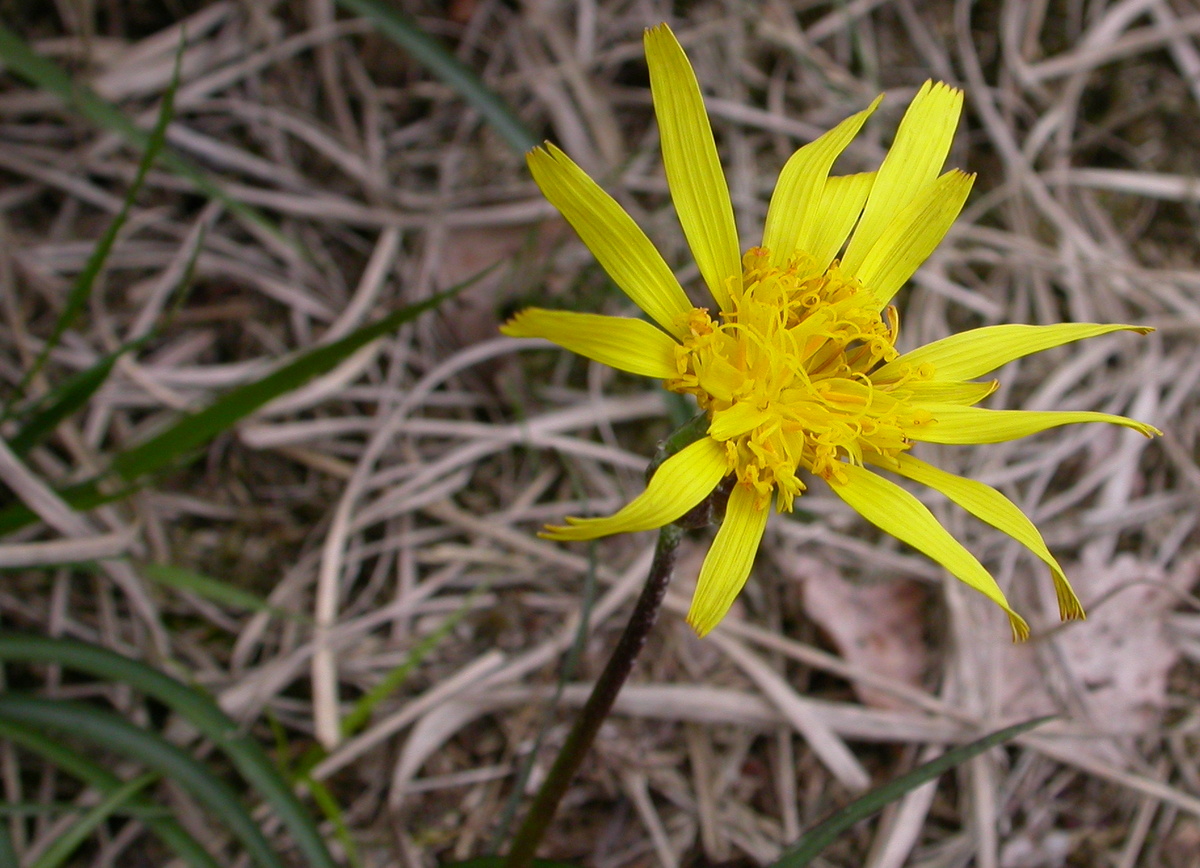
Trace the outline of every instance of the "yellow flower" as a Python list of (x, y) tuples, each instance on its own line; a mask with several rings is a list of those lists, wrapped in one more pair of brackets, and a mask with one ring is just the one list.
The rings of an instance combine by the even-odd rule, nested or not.
[(1016, 358), (1059, 345), (1136, 326), (1095, 324), (999, 325), (964, 332), (900, 355), (895, 348), (899, 317), (889, 301), (945, 236), (965, 201), (974, 178), (955, 169), (940, 176), (960, 115), (963, 93), (942, 83), (923, 85), (901, 121), (893, 144), (877, 172), (830, 176), (831, 167), (880, 100), (793, 154), (782, 170), (769, 207), (761, 245), (741, 255), (732, 208), (696, 76), (670, 28), (661, 25), (645, 32), (645, 47), (668, 185), (686, 238), (720, 315), (692, 306), (668, 265), (628, 214), (562, 152), (548, 143), (527, 156), (534, 179), (618, 285), (654, 322), (534, 308), (518, 313), (501, 331), (513, 337), (539, 337), (621, 370), (662, 379), (667, 390), (693, 395), (710, 420), (707, 434), (660, 465), (642, 494), (609, 518), (568, 518), (566, 527), (548, 527), (545, 536), (558, 540), (581, 540), (666, 526), (699, 504), (730, 474), (736, 477), (724, 517), (701, 571), (687, 621), (703, 636), (722, 619), (747, 579), (773, 500), (778, 511), (788, 511), (805, 488), (799, 470), (820, 478), (865, 519), (925, 554), (1005, 609), (1017, 640), (1029, 631), (986, 569), (908, 491), (873, 471), (878, 467), (936, 489), (962, 508), (1017, 540), (1050, 567), (1063, 619), (1083, 618), (1082, 606), (1036, 528), (1009, 499), (991, 487), (935, 468), (909, 454), (913, 443), (971, 444), (1001, 442), (1074, 422), (1109, 422), (1153, 435), (1157, 429), (1127, 418), (1103, 413), (991, 410), (974, 406), (996, 388), (996, 382), (971, 382)]

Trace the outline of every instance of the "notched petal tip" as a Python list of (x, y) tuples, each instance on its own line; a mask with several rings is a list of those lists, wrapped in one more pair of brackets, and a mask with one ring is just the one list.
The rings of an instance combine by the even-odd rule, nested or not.
[(663, 61), (667, 53), (675, 53), (684, 54), (682, 47), (674, 33), (666, 22), (662, 22), (644, 29), (643, 36), (643, 44), (645, 54), (648, 64), (652, 65)]
[(935, 81), (929, 78), (920, 88), (910, 104), (909, 111), (926, 112), (933, 116), (953, 114), (955, 120), (957, 120), (965, 100), (965, 93), (963, 89), (942, 81)]
[(1030, 629), (1028, 624), (1021, 616), (1010, 610), (1007, 613), (1009, 618), (1014, 643), (1021, 643), (1029, 639), (1030, 633)]
[(559, 542), (588, 541), (606, 534), (602, 532), (592, 532), (593, 528), (587, 524), (585, 519), (567, 516), (564, 520), (568, 523), (561, 526), (545, 525), (542, 531), (537, 533), (538, 538)]
[(1055, 582), (1056, 591), (1061, 622), (1080, 620), (1086, 620), (1086, 613), (1081, 603), (1068, 583), (1064, 580)]
[[(525, 159), (530, 170), (535, 173), (535, 181), (537, 181), (536, 171), (539, 165), (546, 167), (564, 162), (574, 165), (565, 151), (564, 151), (548, 139), (539, 145), (534, 146), (525, 152)], [(552, 168), (559, 168), (555, 165)]]
[(700, 605), (694, 600), (690, 609), (686, 616), (685, 621), (692, 629), (698, 638), (704, 638), (721, 623), (732, 604), (732, 598), (726, 606)]
[(960, 96), (964, 93), (961, 88), (954, 86), (943, 81), (934, 81), (930, 79), (925, 82), (918, 95), (919, 96), (923, 93), (928, 93), (932, 92), (937, 93), (945, 92), (947, 96)]
[(548, 140), (544, 140), (541, 144), (536, 145), (526, 150), (524, 155), (527, 165), (532, 170), (536, 162), (545, 159), (554, 159), (553, 152), (554, 145)]
[(713, 628), (714, 624), (703, 624), (700, 620), (694, 613), (689, 612), (686, 618), (686, 622), (693, 630), (698, 638), (704, 638)]
[(498, 328), (499, 332), (507, 337), (519, 338), (532, 336), (541, 337), (541, 335), (530, 335), (527, 331), (526, 326), (528, 309), (524, 309), (514, 314)]
[(678, 41), (670, 27), (665, 21), (658, 24), (654, 25), (645, 28), (643, 37), (645, 45), (649, 45), (652, 40), (666, 40), (674, 42)]
[(1136, 431), (1149, 439), (1151, 439), (1157, 436), (1162, 436), (1163, 432), (1155, 426), (1131, 418), (1118, 416), (1113, 418), (1121, 421), (1116, 423)]

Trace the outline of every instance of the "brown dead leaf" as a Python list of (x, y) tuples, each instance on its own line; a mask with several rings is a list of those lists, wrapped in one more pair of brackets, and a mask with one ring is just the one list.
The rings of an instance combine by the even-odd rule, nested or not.
[[(915, 582), (900, 580), (875, 582), (849, 581), (827, 563), (815, 558), (802, 556), (790, 561), (787, 566), (789, 572), (803, 583), (803, 603), (806, 614), (826, 632), (844, 658), (851, 664), (894, 679), (908, 686), (919, 686), (928, 663), (928, 652), (923, 636), (924, 589)], [(856, 684), (855, 689), (863, 704), (883, 708), (906, 707), (897, 698), (872, 687)]]
[(1118, 735), (1138, 735), (1154, 729), (1166, 704), (1167, 676), (1181, 654), (1171, 641), (1165, 618), (1200, 576), (1200, 559), (1191, 558), (1170, 571), (1125, 554), (1108, 563), (1085, 550), (1083, 562), (1066, 571), (1076, 577), (1075, 585), (1087, 605), (1088, 620), (1069, 624), (1046, 642), (1004, 647), (1002, 667), (1005, 677), (1001, 690), (1001, 707), (1006, 718), (1023, 718), (1047, 713), (1064, 714), (1093, 724), (1098, 731)]

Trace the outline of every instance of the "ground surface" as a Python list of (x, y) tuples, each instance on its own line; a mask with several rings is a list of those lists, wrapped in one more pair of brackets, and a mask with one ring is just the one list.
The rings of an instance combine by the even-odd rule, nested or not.
[[(1119, 333), (1008, 366), (990, 407), (1100, 409), (1148, 420), (1166, 433), (1153, 442), (1108, 426), (1080, 426), (997, 447), (926, 449), (941, 466), (999, 485), (1037, 521), (1089, 609), (1089, 621), (1060, 628), (1045, 568), (989, 529), (931, 497), (932, 509), (988, 565), (1033, 625), (1033, 640), (1012, 648), (1002, 614), (913, 552), (872, 531), (817, 484), (802, 498), (807, 517), (773, 519), (751, 581), (724, 627), (698, 641), (681, 619), (708, 536), (695, 533), (646, 654), (568, 800), (543, 852), (597, 866), (760, 864), (867, 783), (882, 783), (949, 745), (1041, 712), (1058, 721), (919, 790), (827, 851), (825, 866), (1188, 866), (1200, 851), (1200, 614), (1195, 597), (1200, 284), (1196, 241), (1200, 220), (1200, 10), (1191, 0), (1051, 0), (513, 3), (402, 4), (502, 98), (535, 136), (557, 142), (632, 211), (688, 286), (699, 283), (666, 195), (642, 52), (642, 28), (669, 20), (705, 86), (744, 242), (755, 243), (774, 178), (789, 152), (884, 91), (886, 104), (838, 166), (848, 172), (875, 168), (907, 99), (931, 76), (965, 87), (968, 107), (949, 163), (980, 175), (962, 220), (900, 299), (906, 347), (996, 322), (1106, 321), (1154, 325), (1151, 337)], [(538, 193), (519, 154), (449, 87), (334, 1), (2, 4), (4, 23), (146, 128), (150, 127), (185, 37), (170, 144), (239, 202), (256, 208), (279, 232), (264, 231), (162, 165), (151, 172), (87, 305), (28, 388), (36, 396), (142, 335), (89, 402), (1, 479), (26, 498), (86, 478), (178, 415), (265, 374), (286, 353), (328, 341), (500, 263), (461, 295), (262, 410), (121, 502), (16, 531), (1, 541), (0, 624), (88, 640), (158, 664), (208, 689), (231, 715), (293, 758), (323, 739), (329, 755), (314, 771), (340, 803), (363, 865), (421, 865), (488, 852), (511, 818), (514, 792), (535, 786), (617, 633), (649, 561), (649, 534), (567, 546), (536, 539), (535, 529), (566, 514), (609, 512), (634, 494), (670, 411), (657, 385), (496, 333), (504, 316), (526, 302), (621, 314), (631, 309)], [(44, 91), (6, 74), (0, 88), (0, 392), (16, 393), (133, 177), (139, 154)], [(257, 595), (293, 617), (259, 613), (151, 580), (146, 563), (188, 568)], [(7, 801), (82, 797), (25, 752), (0, 750)], [(109, 826), (77, 864), (139, 865), (157, 853), (138, 830)], [(349, 704), (406, 662), (412, 668), (356, 736), (337, 736)], [(62, 830), (52, 816), (13, 826), (16, 846), (30, 859)], [(24, 543), (67, 541), (25, 559), (53, 564), (114, 554), (103, 569), (15, 564)], [(146, 723), (146, 710), (129, 691), (75, 688)], [(66, 690), (53, 672), (35, 671), (37, 690)], [(581, 610), (588, 632), (575, 662)]]

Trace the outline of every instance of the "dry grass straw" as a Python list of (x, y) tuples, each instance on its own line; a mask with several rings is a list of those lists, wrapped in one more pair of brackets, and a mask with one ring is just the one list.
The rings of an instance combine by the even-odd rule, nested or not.
[[(0, 453), (0, 480), (34, 507), (44, 522), (0, 543), (2, 623), (96, 642), (192, 676), (256, 731), (278, 720), (296, 754), (314, 739), (330, 751), (314, 772), (340, 800), (367, 865), (419, 865), (484, 852), (531, 749), (535, 785), (646, 572), (649, 538), (615, 538), (586, 549), (538, 541), (532, 531), (567, 514), (610, 511), (636, 491), (655, 438), (667, 433), (663, 398), (647, 384), (494, 334), (502, 311), (528, 299), (610, 313), (629, 309), (532, 186), (521, 161), (448, 90), (328, 0), (247, 4), (217, 0), (176, 21), (147, 7), (61, 3), (32, 10), (24, 35), (145, 124), (187, 34), (170, 143), (280, 225), (280, 240), (254, 233), (167, 172), (153, 172), (80, 326), (53, 353), (39, 390), (155, 327), (161, 332), (145, 350), (126, 357), (90, 404), (25, 461)], [(1167, 433), (1152, 445), (1128, 433), (1089, 425), (1007, 445), (938, 454), (943, 465), (1001, 486), (1037, 520), (1094, 614), (1135, 606), (1103, 647), (1068, 645), (1043, 570), (990, 530), (934, 504), (951, 529), (989, 564), (1036, 625), (1028, 656), (1060, 721), (923, 789), (829, 852), (825, 865), (918, 866), (1187, 865), (1200, 843), (1200, 774), (1196, 766), (1200, 624), (1194, 597), (1200, 423), (1196, 235), (1200, 217), (1200, 11), (1176, 0), (692, 3), (680, 19), (660, 2), (502, 3), (406, 4), (541, 133), (557, 141), (628, 206), (685, 279), (696, 277), (667, 203), (640, 46), (643, 26), (670, 19), (706, 87), (744, 239), (755, 241), (775, 172), (792, 149), (885, 90), (885, 109), (843, 161), (846, 171), (876, 166), (900, 107), (927, 76), (965, 85), (969, 114), (950, 161), (981, 176), (963, 219), (915, 280), (902, 309), (910, 347), (980, 323), (1097, 320), (1156, 325), (1150, 339), (1112, 336), (1007, 367), (992, 407), (1105, 409), (1151, 421)], [(855, 791), (1021, 714), (999, 614), (817, 492), (801, 502), (819, 521), (774, 521), (743, 603), (710, 641), (698, 642), (681, 623), (691, 569), (685, 566), (651, 646), (571, 795), (546, 851), (598, 866), (761, 863)], [(137, 155), (61, 111), (53, 99), (8, 80), (0, 94), (0, 378), (17, 383), (131, 176)], [(202, 461), (163, 477), (132, 499), (78, 515), (54, 493), (184, 409), (261, 375), (282, 353), (336, 337), (498, 261), (503, 265), (454, 303), (370, 347), (211, 445)], [(814, 559), (861, 583), (901, 579), (925, 584), (926, 670), (914, 685), (842, 656), (804, 614), (796, 559)], [(136, 566), (145, 560), (179, 565), (223, 579), (312, 621), (246, 613), (150, 584)], [(1082, 678), (1081, 655), (1120, 670), (1148, 646), (1164, 657), (1165, 691), (1140, 715)], [(347, 704), (403, 662), (419, 639), (463, 616), (358, 735), (342, 737)], [(597, 582), (581, 664), (557, 691), (591, 576)], [(38, 798), (20, 778), (28, 758), (0, 750), (7, 799)], [(1138, 619), (1132, 590), (1168, 587), (1170, 600)], [(97, 851), (119, 865), (142, 845), (131, 831)], [(1120, 651), (1122, 623), (1149, 629), (1151, 645)], [(193, 285), (178, 312), (171, 291), (195, 253)], [(48, 565), (120, 555), (94, 574)], [(891, 696), (890, 708), (862, 705), (854, 687)], [(43, 822), (21, 846), (35, 852), (55, 830)], [(1130, 566), (1115, 585), (1099, 581), (1118, 561)]]

